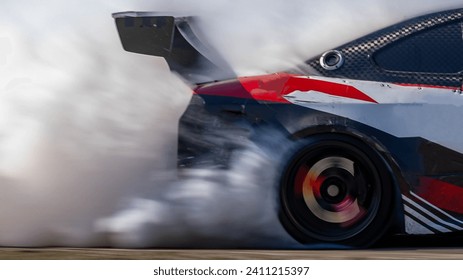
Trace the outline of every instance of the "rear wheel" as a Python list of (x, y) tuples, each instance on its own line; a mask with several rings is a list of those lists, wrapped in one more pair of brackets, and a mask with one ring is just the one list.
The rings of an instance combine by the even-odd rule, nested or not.
[(391, 215), (393, 191), (389, 169), (379, 153), (369, 146), (358, 140), (344, 135), (321, 135), (305, 140), (294, 153), (284, 171), (281, 181), (282, 223), (290, 234), (302, 243), (331, 243), (359, 247), (371, 245), (375, 241), (385, 232), (387, 223)]

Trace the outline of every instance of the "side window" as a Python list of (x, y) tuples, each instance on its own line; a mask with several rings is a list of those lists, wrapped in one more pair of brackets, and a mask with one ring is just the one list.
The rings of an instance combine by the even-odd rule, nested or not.
[(377, 65), (385, 70), (394, 71), (409, 72), (455, 74), (463, 71), (463, 22), (455, 22), (433, 27), (413, 34), (390, 44), (376, 52), (373, 57)]

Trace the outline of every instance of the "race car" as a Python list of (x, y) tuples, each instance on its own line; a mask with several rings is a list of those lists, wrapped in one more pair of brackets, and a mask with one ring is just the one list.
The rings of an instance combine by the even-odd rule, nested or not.
[(301, 63), (298, 67), (276, 73), (249, 77), (236, 77), (234, 72), (214, 49), (208, 46), (195, 26), (195, 17), (146, 12), (126, 12), (113, 14), (124, 49), (131, 52), (164, 57), (171, 69), (182, 77), (192, 86), (193, 96), (189, 106), (179, 122), (179, 167), (185, 168), (200, 164), (207, 164), (226, 168), (231, 153), (240, 146), (238, 139), (249, 139), (258, 143), (271, 131), (278, 131), (285, 139), (274, 153), (283, 153), (279, 178), (276, 182), (279, 192), (280, 221), (291, 236), (303, 244), (332, 244), (358, 248), (372, 245), (386, 234), (404, 234), (417, 235), (459, 232), (463, 229), (463, 8), (417, 17), (394, 25), (322, 53)]

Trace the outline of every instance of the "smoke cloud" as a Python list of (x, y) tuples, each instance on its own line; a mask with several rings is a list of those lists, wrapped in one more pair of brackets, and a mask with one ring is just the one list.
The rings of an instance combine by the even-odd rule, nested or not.
[(171, 74), (162, 59), (127, 53), (122, 50), (111, 13), (128, 10), (171, 11), (200, 16), (199, 25), (210, 44), (218, 49), (239, 75), (258, 74), (286, 69), (325, 50), (367, 33), (409, 17), (433, 11), (459, 7), (462, 1), (407, 0), (308, 1), (304, 0), (285, 1), (281, 0), (191, 1), (180, 0), (160, 1), (113, 1), (103, 4), (88, 0), (70, 1), (47, 0), (32, 4), (28, 1), (2, 0), (0, 13), (0, 246), (31, 246), (200, 247), (223, 246), (253, 247), (258, 246), (289, 247), (297, 245), (284, 231), (278, 222), (276, 193), (273, 187), (279, 159), (251, 143), (245, 143), (247, 148), (235, 155), (230, 170), (195, 170), (178, 177), (176, 166), (177, 123), (191, 96), (189, 88), (177, 77)]

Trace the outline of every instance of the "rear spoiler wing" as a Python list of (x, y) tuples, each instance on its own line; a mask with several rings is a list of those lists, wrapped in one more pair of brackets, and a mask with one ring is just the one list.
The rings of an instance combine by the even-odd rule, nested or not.
[(195, 84), (199, 84), (212, 81), (233, 78), (236, 76), (234, 72), (215, 50), (203, 43), (205, 41), (200, 39), (200, 33), (193, 29), (195, 18), (170, 15), (164, 15), (159, 13), (145, 12), (124, 12), (113, 14), (123, 47), (126, 51), (153, 56), (163, 57), (166, 61), (172, 71), (176, 72), (190, 83)]

